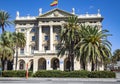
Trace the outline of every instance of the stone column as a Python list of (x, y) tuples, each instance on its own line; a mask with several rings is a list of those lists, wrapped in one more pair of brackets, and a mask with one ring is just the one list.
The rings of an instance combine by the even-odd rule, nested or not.
[(17, 62), (17, 70), (19, 70), (20, 64), (20, 62)]
[(87, 66), (87, 70), (90, 71), (91, 71), (91, 67), (92, 68), (91, 66), (93, 64), (89, 61), (88, 60)]
[(64, 71), (64, 60), (62, 58), (60, 61), (60, 67), (59, 67), (61, 71)]
[(39, 29), (39, 51), (42, 51), (42, 26), (40, 26)]
[(53, 26), (50, 26), (50, 51), (53, 51)]
[(80, 70), (80, 61), (77, 61), (76, 57), (74, 60), (74, 70)]
[(29, 42), (30, 44), (29, 39), (29, 31), (30, 30), (26, 29), (26, 45), (25, 54), (28, 55), (29, 53)]
[(37, 70), (38, 72), (38, 58), (34, 57), (33, 62), (33, 72), (34, 74)]
[(46, 69), (47, 70), (51, 70), (51, 63), (50, 59), (47, 59), (46, 66), (47, 64)]

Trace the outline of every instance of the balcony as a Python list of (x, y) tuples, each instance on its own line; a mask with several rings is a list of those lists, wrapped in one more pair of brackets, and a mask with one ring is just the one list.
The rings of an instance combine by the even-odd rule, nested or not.
[(46, 50), (42, 51), (35, 50), (34, 53), (34, 54), (38, 54), (36, 55), (41, 54), (57, 54), (57, 51), (52, 51), (48, 50), (44, 51)]

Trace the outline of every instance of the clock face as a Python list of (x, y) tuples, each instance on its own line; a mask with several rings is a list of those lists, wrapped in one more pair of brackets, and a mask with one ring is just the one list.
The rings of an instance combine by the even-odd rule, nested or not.
[(59, 16), (59, 14), (56, 10), (56, 12), (54, 12), (54, 16)]

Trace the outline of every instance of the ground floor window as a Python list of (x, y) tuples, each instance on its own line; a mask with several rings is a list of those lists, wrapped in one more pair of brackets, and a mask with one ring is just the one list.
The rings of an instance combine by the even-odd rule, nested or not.
[(25, 68), (25, 64), (24, 60), (20, 60), (19, 67), (20, 70), (24, 70)]

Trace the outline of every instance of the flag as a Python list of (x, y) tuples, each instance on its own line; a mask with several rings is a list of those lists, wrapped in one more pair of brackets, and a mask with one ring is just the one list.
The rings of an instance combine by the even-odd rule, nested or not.
[(58, 4), (58, 0), (54, 0), (50, 5), (50, 6), (54, 6)]

